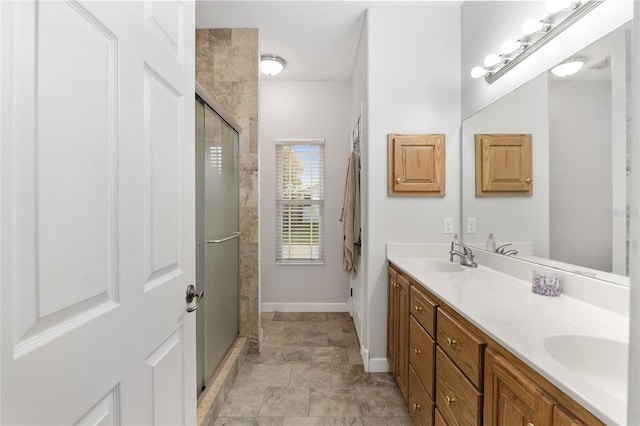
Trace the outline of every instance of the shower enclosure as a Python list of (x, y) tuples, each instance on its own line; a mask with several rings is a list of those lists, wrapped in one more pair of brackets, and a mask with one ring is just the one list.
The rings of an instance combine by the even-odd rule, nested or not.
[(239, 155), (239, 128), (200, 86), (196, 84), (196, 169), (196, 277), (199, 289), (204, 290), (204, 297), (197, 312), (197, 376), (198, 394), (204, 389), (239, 334)]

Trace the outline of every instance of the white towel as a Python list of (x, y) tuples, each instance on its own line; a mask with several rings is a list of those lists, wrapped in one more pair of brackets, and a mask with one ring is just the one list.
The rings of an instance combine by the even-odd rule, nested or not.
[(360, 202), (359, 153), (352, 151), (349, 158), (341, 218), (343, 225), (343, 268), (347, 271), (352, 271), (357, 274), (360, 239)]

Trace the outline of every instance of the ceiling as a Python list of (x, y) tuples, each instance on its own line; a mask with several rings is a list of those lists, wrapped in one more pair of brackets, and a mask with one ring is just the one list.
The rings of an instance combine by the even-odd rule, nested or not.
[[(375, 1), (227, 1), (197, 0), (196, 5), (196, 27), (200, 29), (205, 28), (259, 28), (260, 54), (275, 54), (284, 58), (287, 62), (287, 67), (279, 75), (271, 77), (260, 76), (269, 80), (350, 80), (361, 29), (363, 25), (365, 10)], [(408, 4), (415, 2), (395, 1), (395, 5)]]

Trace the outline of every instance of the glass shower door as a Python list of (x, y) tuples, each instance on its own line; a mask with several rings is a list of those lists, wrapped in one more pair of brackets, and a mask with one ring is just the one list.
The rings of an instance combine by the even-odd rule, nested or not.
[(239, 334), (239, 166), (238, 153), (239, 137), (237, 132), (217, 115), (208, 105), (204, 105), (203, 142), (196, 145), (199, 166), (195, 171), (200, 174), (200, 184), (196, 186), (198, 202), (196, 208), (201, 209), (197, 222), (198, 250), (197, 257), (201, 288), (205, 290), (198, 337), (202, 337), (198, 365), (203, 374), (199, 378), (205, 386)]

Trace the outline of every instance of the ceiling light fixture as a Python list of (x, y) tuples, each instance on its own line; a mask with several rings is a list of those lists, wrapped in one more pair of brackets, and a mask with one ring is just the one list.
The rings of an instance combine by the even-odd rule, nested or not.
[(282, 57), (272, 54), (262, 54), (260, 58), (260, 71), (264, 74), (270, 76), (276, 75), (282, 71), (286, 65), (286, 61)]
[(522, 35), (516, 41), (508, 40), (502, 44), (501, 55), (489, 54), (484, 61), (485, 67), (476, 66), (471, 71), (471, 77), (476, 78), (484, 76), (485, 82), (492, 84), (531, 55), (598, 6), (603, 3), (603, 0), (550, 0), (547, 4), (548, 15), (541, 19), (529, 19), (522, 24)]
[(558, 65), (551, 70), (553, 74), (559, 77), (565, 77), (570, 76), (574, 74), (580, 70), (584, 66), (584, 61), (576, 58), (572, 58)]

